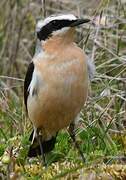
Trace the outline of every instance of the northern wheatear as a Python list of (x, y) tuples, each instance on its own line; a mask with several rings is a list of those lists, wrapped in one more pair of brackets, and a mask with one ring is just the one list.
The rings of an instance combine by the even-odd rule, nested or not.
[[(74, 41), (75, 27), (81, 24), (89, 22), (89, 19), (80, 19), (75, 16), (71, 14), (61, 14), (57, 15), (54, 15), (47, 18), (43, 21), (39, 21), (37, 25), (37, 36), (39, 43), (38, 48), (34, 56), (32, 61), (29, 66), (26, 75), (24, 86), (24, 99), (29, 119), (31, 120), (34, 128), (34, 132), (32, 134), (30, 138), (33, 142), (30, 148), (28, 156), (35, 156), (38, 154), (42, 154), (43, 160), (45, 164), (45, 153), (51, 151), (54, 147), (55, 142), (58, 131), (68, 126), (69, 126), (69, 132), (71, 137), (75, 143), (75, 146), (79, 149), (78, 145), (75, 139), (74, 126), (76, 118), (80, 112), (87, 98), (88, 92), (88, 72), (86, 56), (83, 50), (77, 46), (77, 45)], [(83, 153), (79, 150), (79, 151), (84, 161)], [(34, 144), (38, 141), (37, 145)]]

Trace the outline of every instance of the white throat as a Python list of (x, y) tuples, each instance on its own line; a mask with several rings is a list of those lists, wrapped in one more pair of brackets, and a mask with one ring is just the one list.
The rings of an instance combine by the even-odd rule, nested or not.
[(71, 27), (65, 27), (61, 29), (53, 32), (52, 35), (54, 36), (58, 35), (62, 35), (66, 33), (70, 28)]

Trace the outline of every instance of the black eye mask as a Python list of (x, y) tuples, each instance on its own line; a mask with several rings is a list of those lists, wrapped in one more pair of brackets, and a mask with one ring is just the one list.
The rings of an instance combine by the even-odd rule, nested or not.
[(76, 22), (76, 20), (54, 20), (52, 21), (43, 27), (41, 29), (38, 33), (37, 31), (37, 36), (39, 40), (45, 40), (49, 38), (51, 36), (52, 32), (59, 30), (65, 27), (70, 27), (71, 25), (72, 24)]

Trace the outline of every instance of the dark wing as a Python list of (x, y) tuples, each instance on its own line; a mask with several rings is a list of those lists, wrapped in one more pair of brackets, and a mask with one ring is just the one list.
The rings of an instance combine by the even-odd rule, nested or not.
[(27, 110), (27, 100), (29, 93), (29, 92), (28, 88), (31, 82), (34, 69), (34, 65), (33, 62), (31, 62), (28, 67), (28, 68), (25, 79), (24, 84), (24, 101), (26, 108), (26, 112)]
[[(57, 134), (50, 139), (45, 141), (42, 141), (40, 142), (43, 148), (43, 153), (47, 153), (54, 149), (55, 144), (57, 135), (59, 133), (55, 133)], [(41, 155), (40, 144), (39, 144), (37, 139), (35, 136), (33, 143), (33, 145), (32, 143), (29, 149), (28, 156), (29, 157), (35, 157), (39, 155)], [(33, 133), (34, 133), (32, 130), (32, 134), (30, 136), (29, 140), (32, 141), (33, 137)], [(39, 135), (41, 139), (42, 139), (41, 135)]]

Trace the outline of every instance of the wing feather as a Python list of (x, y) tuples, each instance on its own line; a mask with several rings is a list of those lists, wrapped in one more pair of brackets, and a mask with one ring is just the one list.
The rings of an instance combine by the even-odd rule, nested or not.
[(35, 63), (31, 62), (28, 67), (28, 69), (25, 77), (24, 86), (24, 101), (26, 109), (27, 112), (27, 99), (29, 95), (29, 86), (31, 82), (33, 73), (34, 71), (34, 64)]

